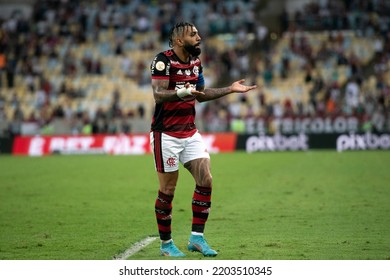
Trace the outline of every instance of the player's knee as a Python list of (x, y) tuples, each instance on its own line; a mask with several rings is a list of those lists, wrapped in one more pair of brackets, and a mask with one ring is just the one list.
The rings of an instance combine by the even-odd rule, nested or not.
[(168, 195), (174, 196), (172, 195), (174, 195), (176, 186), (174, 185), (162, 185), (164, 186), (160, 186), (160, 191), (165, 194)]
[(210, 187), (211, 189), (212, 183), (212, 175), (210, 174), (205, 175), (202, 179), (201, 186), (206, 187)]

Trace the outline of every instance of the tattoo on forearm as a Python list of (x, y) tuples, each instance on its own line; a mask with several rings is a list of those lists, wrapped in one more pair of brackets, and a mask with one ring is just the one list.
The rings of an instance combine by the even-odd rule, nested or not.
[(206, 88), (204, 91), (205, 95), (202, 97), (204, 101), (212, 100), (217, 99), (224, 96), (229, 94), (232, 93), (230, 87), (226, 87), (222, 88)]
[(152, 85), (154, 97), (156, 103), (161, 103), (167, 101), (175, 101), (180, 100), (178, 96), (177, 95), (175, 90), (168, 90), (169, 81), (167, 80), (152, 80)]

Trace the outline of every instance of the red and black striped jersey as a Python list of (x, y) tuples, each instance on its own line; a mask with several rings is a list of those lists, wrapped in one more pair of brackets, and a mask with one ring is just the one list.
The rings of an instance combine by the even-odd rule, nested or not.
[[(194, 96), (190, 96), (186, 100), (160, 103), (155, 105), (155, 109), (151, 126), (151, 130), (154, 131), (163, 132), (171, 136), (179, 138), (184, 138), (192, 136), (197, 131), (195, 123), (195, 102), (196, 100)], [(196, 87), (199, 75), (202, 73), (202, 66), (199, 57), (191, 57), (190, 62), (182, 62), (174, 52), (173, 50), (168, 50), (158, 54), (154, 59), (151, 65), (151, 75), (152, 79), (156, 79), (169, 80), (168, 90), (176, 90), (182, 88), (187, 83), (189, 83)]]

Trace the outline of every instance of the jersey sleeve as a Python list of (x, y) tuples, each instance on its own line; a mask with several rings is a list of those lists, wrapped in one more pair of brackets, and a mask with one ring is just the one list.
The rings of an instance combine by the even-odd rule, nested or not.
[(198, 80), (196, 86), (198, 88), (204, 87), (205, 86), (205, 82), (203, 74), (203, 68), (201, 65), (199, 68)]
[(151, 64), (150, 71), (151, 69), (151, 75), (152, 79), (169, 79), (170, 71), (169, 73), (170, 65), (170, 61), (163, 53), (159, 53), (154, 59)]

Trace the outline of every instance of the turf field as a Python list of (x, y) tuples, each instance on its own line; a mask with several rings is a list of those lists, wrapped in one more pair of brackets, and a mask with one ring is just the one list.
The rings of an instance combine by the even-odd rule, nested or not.
[[(308, 152), (231, 153), (212, 155), (212, 170), (214, 181), (213, 204), (206, 230), (206, 237), (211, 246), (220, 251), (216, 259), (271, 260), (311, 259), (315, 260), (332, 259), (363, 259), (390, 260), (390, 152), (378, 151), (354, 152), (312, 151)], [(58, 156), (34, 157), (0, 156), (0, 259), (89, 260), (111, 259), (148, 236), (156, 236), (157, 230), (154, 214), (154, 204), (158, 186), (151, 155), (135, 156), (74, 155), (70, 156)], [(191, 198), (194, 185), (188, 173), (182, 168), (173, 207), (173, 236), (177, 245), (185, 252), (191, 224)], [(128, 258), (132, 259), (159, 259), (159, 242), (156, 240)], [(199, 253), (188, 253), (185, 259), (204, 259)]]

